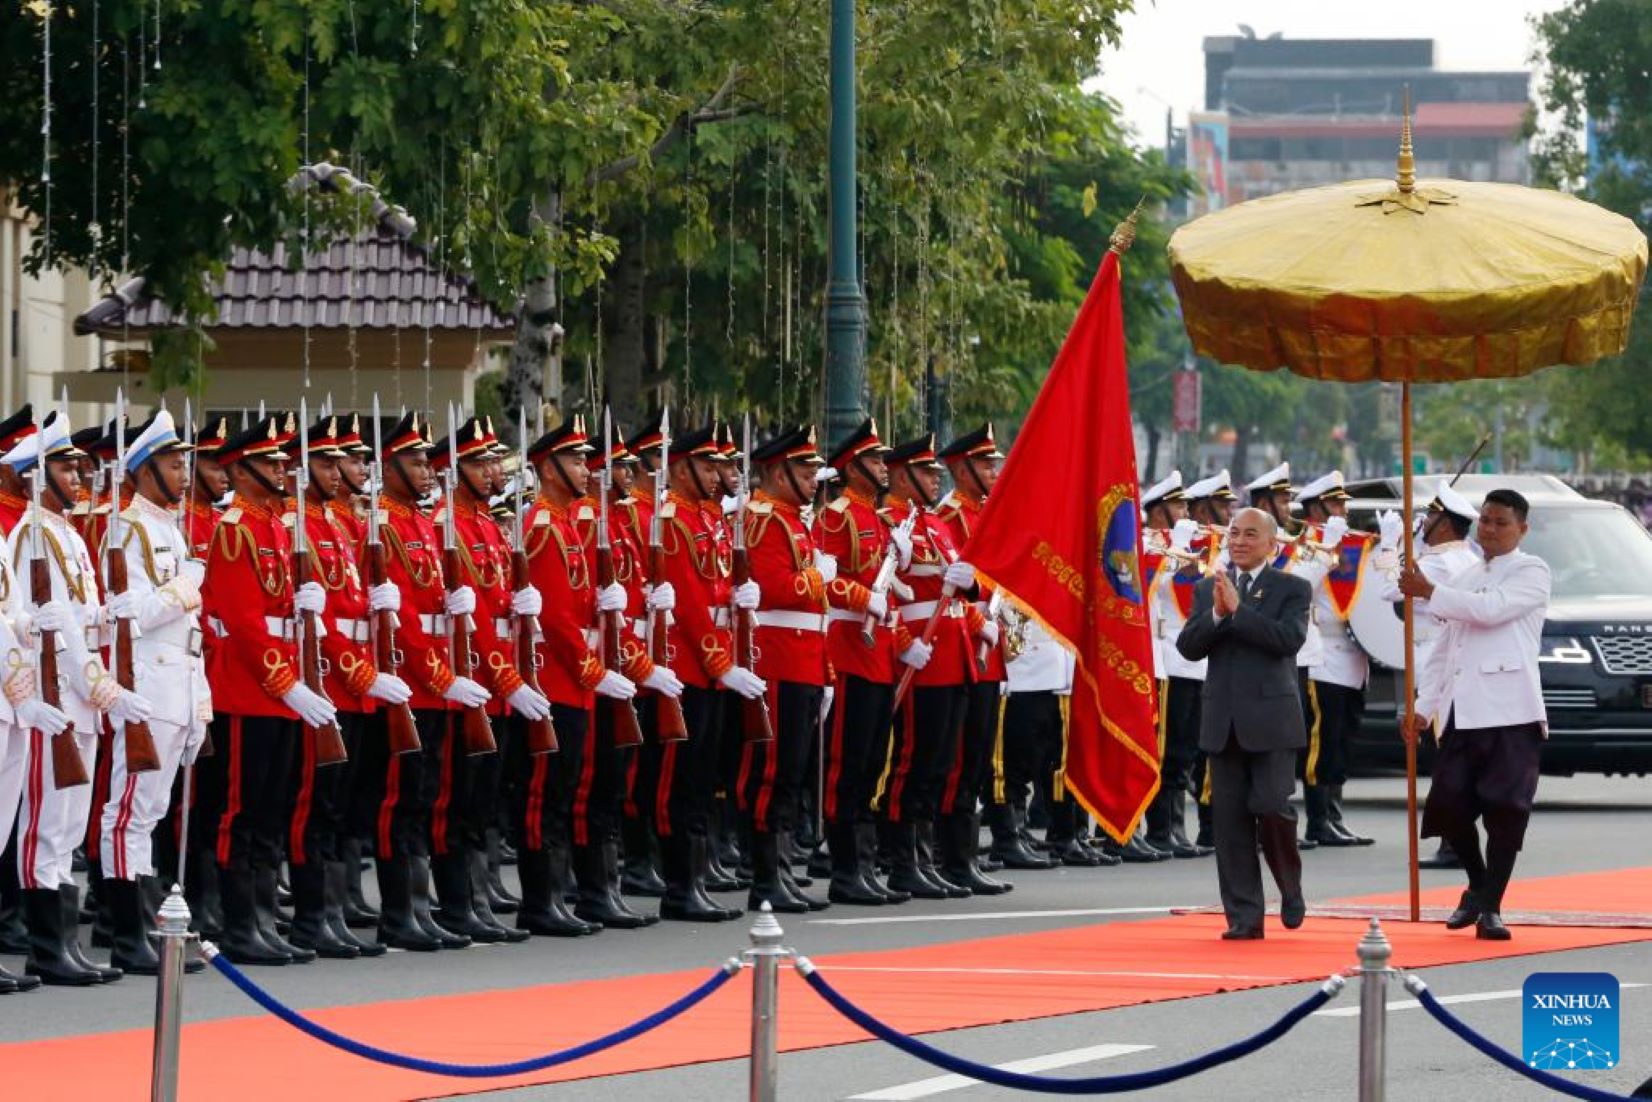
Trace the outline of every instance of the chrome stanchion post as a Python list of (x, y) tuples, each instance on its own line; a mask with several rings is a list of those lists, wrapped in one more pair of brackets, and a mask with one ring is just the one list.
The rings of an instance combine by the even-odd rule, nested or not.
[(1359, 1102), (1384, 1102), (1385, 1086), (1386, 1000), (1389, 965), (1392, 950), (1377, 918), (1372, 917), (1367, 930), (1357, 946), (1361, 980), (1359, 1061)]
[(157, 978), (152, 1069), (151, 1102), (174, 1102), (178, 1093), (182, 987), (191, 916), (180, 887), (175, 883), (157, 915), (160, 946), (160, 964)]
[(778, 1054), (777, 1050), (778, 972), (781, 959), (792, 955), (781, 944), (784, 934), (768, 903), (764, 902), (750, 932), (751, 947), (745, 954), (751, 961), (753, 970), (749, 1096), (751, 1102), (774, 1102), (777, 1095)]

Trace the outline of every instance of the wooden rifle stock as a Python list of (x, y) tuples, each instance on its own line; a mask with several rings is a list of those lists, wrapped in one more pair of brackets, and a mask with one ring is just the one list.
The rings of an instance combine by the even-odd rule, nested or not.
[[(620, 749), (642, 745), (643, 735), (633, 700), (609, 700), (608, 705), (613, 718), (613, 745)], [(621, 650), (620, 641), (624, 612), (617, 610), (613, 612), (598, 612), (598, 628), (601, 646), (601, 656), (604, 667), (617, 672), (621, 664)], [(615, 583), (615, 572), (612, 548), (598, 545), (596, 549), (598, 590)]]
[[(519, 616), (514, 619), (514, 657), (517, 668), (527, 686), (542, 694), (538, 678), (539, 656), (534, 643), (533, 617)], [(537, 720), (526, 720), (528, 754), (534, 756), (557, 752), (559, 746), (552, 719), (547, 716)], [(513, 590), (519, 592), (531, 585), (528, 560), (524, 550), (518, 546), (512, 553)]]
[[(74, 737), (73, 723), (52, 738), (51, 743), (54, 784), (58, 790), (88, 784), (90, 780), (85, 763)], [(40, 631), (39, 688), (42, 701), (51, 706), (60, 708), (62, 703), (58, 675), (57, 648), (57, 632)], [(43, 556), (32, 560), (30, 564), (31, 597), (36, 607), (50, 602), (52, 595), (49, 567)]]
[[(325, 697), (317, 618), (313, 611), (299, 614), (303, 630), (299, 657), (302, 680), (307, 689)], [(320, 727), (304, 726), (305, 737), (311, 742), (317, 767), (347, 762), (348, 756), (337, 722), (330, 722)], [(294, 553), (294, 568), (295, 588), (300, 588), (312, 579), (308, 551)], [(304, 524), (303, 502), (299, 502), (295, 524)]]
[[(479, 756), (497, 752), (497, 746), (490, 723), (483, 706), (464, 707), (461, 718), (461, 732), (467, 756)], [(454, 671), (459, 676), (473, 679), (474, 669), (469, 616), (454, 616), (450, 618), (449, 636)], [(457, 548), (444, 549), (444, 576), (447, 580), (447, 591), (451, 593), (459, 587), (460, 565)]]
[[(128, 773), (140, 773), (158, 770), (161, 764), (151, 731), (144, 720), (124, 724), (125, 761)], [(130, 619), (116, 618), (113, 651), (116, 681), (121, 687), (130, 691), (135, 689), (132, 624)], [(107, 552), (108, 589), (112, 595), (126, 593), (128, 582), (126, 559), (123, 550), (110, 548)]]
[[(656, 733), (661, 743), (684, 741), (688, 738), (688, 731), (680, 700), (661, 693), (656, 697)], [(662, 610), (650, 612), (650, 659), (657, 665), (669, 666), (666, 613)], [(664, 549), (656, 544), (650, 547), (650, 577), (657, 585), (664, 577)]]
[[(393, 756), (416, 752), (423, 748), (409, 703), (403, 702), (399, 704), (384, 704), (387, 721), (388, 746)], [(400, 664), (395, 638), (395, 614), (388, 609), (372, 613), (374, 635), (375, 667), (382, 672), (397, 676)], [(388, 566), (385, 548), (382, 543), (372, 542), (367, 545), (367, 563), (370, 584), (375, 587), (388, 582)]]
[[(943, 584), (940, 597), (936, 604), (936, 612), (926, 623), (921, 641), (927, 646), (932, 644), (948, 605), (956, 592), (954, 586)], [(916, 667), (902, 663), (904, 667), (895, 691), (893, 709), (898, 710), (911, 686), (917, 672)]]
[[(743, 741), (748, 743), (769, 742), (775, 738), (766, 694), (750, 699), (742, 698), (742, 729)], [(735, 658), (737, 664), (755, 673), (756, 653), (754, 638), (754, 614), (749, 610), (731, 607)], [(746, 548), (735, 548), (732, 555), (732, 581), (737, 588), (750, 580), (749, 556)]]

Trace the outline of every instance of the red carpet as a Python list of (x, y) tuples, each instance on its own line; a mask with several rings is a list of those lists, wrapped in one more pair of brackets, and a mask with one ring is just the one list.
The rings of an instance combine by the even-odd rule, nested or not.
[[(816, 958), (836, 986), (880, 1017), (913, 1033), (1062, 1015), (1320, 978), (1354, 964), (1354, 947), (1364, 924), (1356, 920), (1312, 919), (1293, 934), (1272, 930), (1266, 941), (1236, 945), (1218, 941), (1219, 915), (1182, 915), (1169, 918), (985, 938), (925, 947)], [(600, 1076), (745, 1056), (749, 1029), (749, 981), (740, 977), (698, 1009), (637, 1041), (573, 1065), (511, 1080), (459, 1080), (394, 1070), (337, 1052), (262, 1014), (187, 1026), (183, 1047), (182, 1098), (244, 1102), (341, 1099), (357, 1102), (442, 1097), (510, 1086)], [(714, 962), (705, 969), (317, 1010), (316, 1020), (362, 1041), (434, 1059), (479, 1063), (520, 1059), (601, 1035), (667, 1003), (705, 979)], [(150, 1033), (135, 1030), (0, 1046), (8, 1096), (33, 1100), (147, 1098)], [(1652, 929), (1518, 928), (1513, 942), (1491, 944), (1432, 925), (1387, 924), (1396, 965), (1414, 968), (1650, 940)], [(1652, 911), (1652, 869), (1632, 869), (1522, 882), (1509, 891), (1510, 908), (1612, 912)], [(786, 1050), (822, 1047), (865, 1039), (807, 990), (788, 966), (783, 969), (781, 1045)], [(1424, 900), (1432, 905), (1453, 902), (1456, 889), (1435, 889)], [(254, 978), (281, 992), (282, 972), (259, 971)], [(1365, 897), (1365, 903), (1404, 902), (1402, 893)], [(75, 1068), (71, 1092), (61, 1082), (64, 1068)], [(7, 1000), (6, 1012), (26, 1008), (26, 998)], [(1235, 1023), (1235, 1035), (1254, 1023)]]

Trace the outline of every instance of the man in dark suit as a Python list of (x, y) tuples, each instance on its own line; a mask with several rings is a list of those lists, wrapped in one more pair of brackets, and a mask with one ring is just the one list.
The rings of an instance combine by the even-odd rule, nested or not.
[(1258, 840), (1281, 895), (1281, 921), (1288, 930), (1300, 926), (1305, 913), (1294, 812), (1289, 801), (1295, 787), (1294, 763), (1297, 750), (1307, 743), (1297, 685), (1296, 656), (1306, 637), (1312, 588), (1305, 580), (1271, 568), (1278, 526), (1271, 515), (1251, 507), (1235, 515), (1228, 538), (1229, 568), (1198, 583), (1191, 612), (1177, 640), (1178, 651), (1190, 661), (1209, 659), (1202, 701), (1200, 748), (1209, 756), (1219, 888), (1229, 924), (1224, 940), (1262, 939), (1265, 902), (1257, 849)]

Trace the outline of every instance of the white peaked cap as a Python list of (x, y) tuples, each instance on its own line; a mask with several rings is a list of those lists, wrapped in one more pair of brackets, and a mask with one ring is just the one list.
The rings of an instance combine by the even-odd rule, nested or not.
[(1290, 489), (1290, 470), (1288, 462), (1284, 462), (1246, 485), (1245, 490), (1252, 493), (1272, 489)]
[(1163, 500), (1174, 500), (1182, 497), (1183, 482), (1180, 470), (1174, 470), (1171, 474), (1143, 492), (1140, 501), (1141, 506), (1144, 510)]

